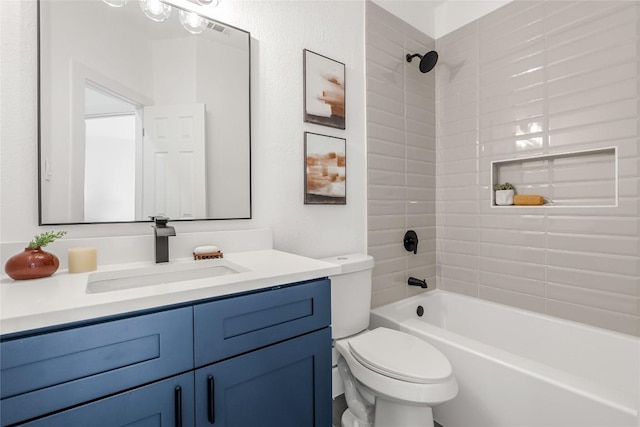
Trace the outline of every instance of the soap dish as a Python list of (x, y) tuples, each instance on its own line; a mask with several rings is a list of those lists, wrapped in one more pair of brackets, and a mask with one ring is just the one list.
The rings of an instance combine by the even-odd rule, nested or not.
[(219, 258), (223, 258), (223, 254), (222, 251), (214, 251), (216, 252), (198, 253), (193, 252), (194, 260), (215, 259)]

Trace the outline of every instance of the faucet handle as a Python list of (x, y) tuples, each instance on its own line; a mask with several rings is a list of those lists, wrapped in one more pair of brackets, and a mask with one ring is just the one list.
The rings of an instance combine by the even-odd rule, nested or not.
[(418, 240), (419, 242), (417, 234), (414, 230), (408, 230), (405, 234), (403, 239), (404, 247), (407, 251), (413, 251), (414, 254), (417, 254)]
[(149, 216), (150, 219), (155, 222), (156, 226), (161, 227), (165, 227), (170, 218), (164, 216), (158, 215), (160, 216)]

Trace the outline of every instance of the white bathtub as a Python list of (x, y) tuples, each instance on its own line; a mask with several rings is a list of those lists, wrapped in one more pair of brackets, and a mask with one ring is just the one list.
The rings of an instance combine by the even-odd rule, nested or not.
[[(436, 347), (450, 360), (460, 388), (458, 396), (451, 401), (434, 408), (434, 418), (445, 427), (596, 427), (640, 427), (638, 412), (640, 390), (640, 339), (634, 337), (440, 290), (436, 290), (372, 310), (370, 328), (383, 326), (404, 331), (422, 338)], [(418, 305), (425, 309), (421, 318), (416, 313)]]

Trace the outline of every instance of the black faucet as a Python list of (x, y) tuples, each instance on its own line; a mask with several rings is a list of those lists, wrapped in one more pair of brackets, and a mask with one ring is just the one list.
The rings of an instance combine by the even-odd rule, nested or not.
[(154, 227), (155, 243), (155, 262), (160, 263), (169, 262), (169, 250), (168, 237), (176, 235), (175, 228), (167, 225), (169, 218), (161, 216), (150, 217), (155, 223)]
[(425, 280), (418, 279), (414, 277), (409, 277), (408, 281), (408, 285), (413, 286), (419, 286), (424, 289), (428, 288), (428, 286)]

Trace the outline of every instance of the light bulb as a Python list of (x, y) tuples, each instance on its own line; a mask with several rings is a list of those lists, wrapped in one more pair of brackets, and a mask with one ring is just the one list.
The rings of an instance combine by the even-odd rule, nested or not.
[(206, 26), (205, 19), (193, 12), (188, 12), (183, 10), (179, 10), (179, 19), (184, 28), (189, 32), (193, 34), (199, 34), (203, 32)]
[(190, 1), (204, 6), (208, 6), (210, 5), (214, 7), (218, 6), (221, 0), (188, 0)]
[(110, 6), (115, 7), (121, 7), (125, 6), (128, 2), (128, 0), (103, 0), (104, 3)]
[(170, 15), (172, 7), (158, 0), (140, 0), (140, 7), (147, 17), (152, 20), (158, 22), (162, 22), (166, 20)]

